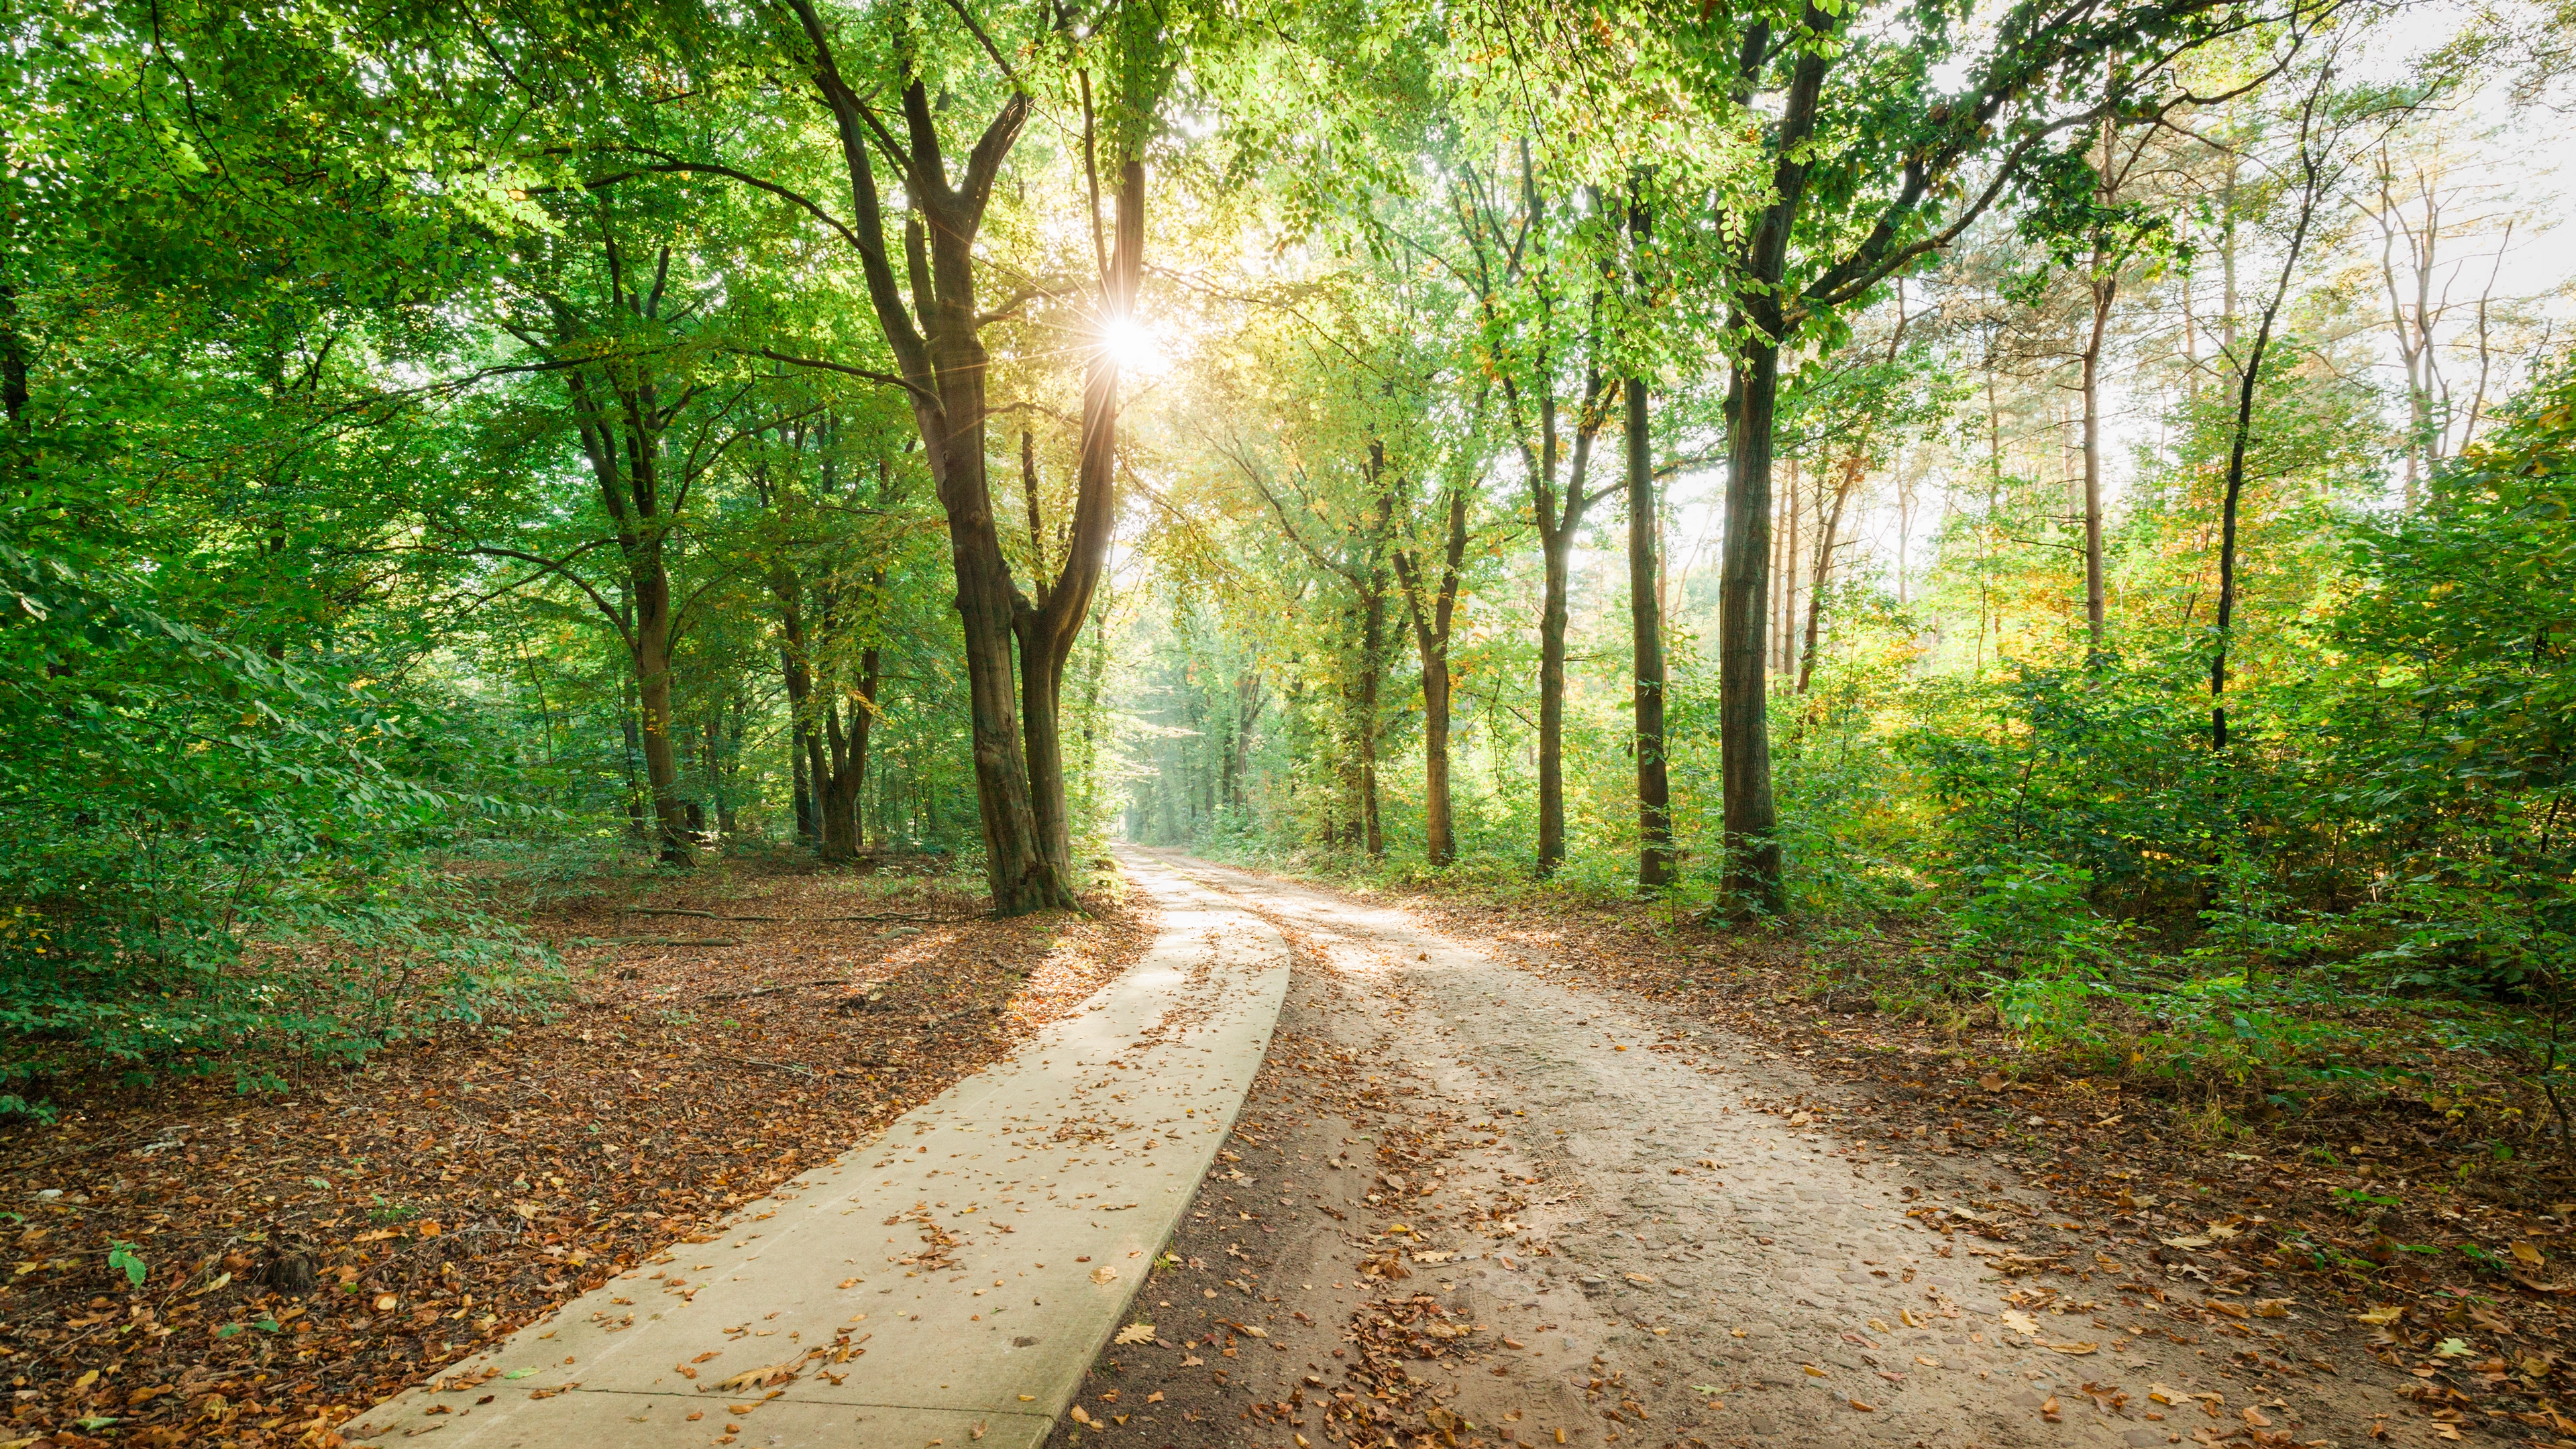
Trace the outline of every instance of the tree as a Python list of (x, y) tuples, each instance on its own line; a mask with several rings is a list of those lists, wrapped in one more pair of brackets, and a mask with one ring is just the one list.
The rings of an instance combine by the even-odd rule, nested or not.
[[(2171, 58), (2287, 17), (2294, 37), (2318, 9), (2300, 0), (2275, 17), (2203, 0), (2063, 5), (2024, 0), (2002, 15), (1958, 94), (1936, 95), (1932, 66), (1958, 44), (1945, 15), (1932, 33), (1877, 40), (1861, 7), (1705, 7), (1694, 13), (1650, 13), (1649, 31), (1669, 36), (1710, 119), (1758, 135), (1764, 184), (1721, 199), (1715, 218), (1727, 255), (1715, 281), (1733, 310), (1729, 480), (1719, 645), (1727, 895), (1736, 908), (1776, 913), (1783, 905), (1763, 666), (1773, 462), (1783, 350), (1814, 330), (1829, 333), (1880, 285), (1941, 251), (2008, 194), (2085, 188), (2091, 180), (2081, 156), (2100, 117), (2136, 108), (2149, 112), (2218, 99), (2148, 88)], [(2057, 139), (2069, 131), (2084, 139), (2069, 151)]]

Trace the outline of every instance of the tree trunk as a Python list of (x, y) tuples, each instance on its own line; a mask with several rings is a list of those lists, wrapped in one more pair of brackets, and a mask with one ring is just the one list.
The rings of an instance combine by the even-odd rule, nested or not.
[(789, 740), (793, 816), (797, 843), (810, 848), (818, 844), (813, 797), (801, 733), (791, 733)]
[[(1023, 728), (1027, 740), (1031, 797), (1048, 862), (1060, 881), (1071, 882), (1070, 819), (1062, 760), (1060, 706), (1062, 681), (1103, 568), (1114, 523), (1120, 376), (1118, 359), (1106, 345), (1096, 347), (1086, 365), (1075, 510), (1062, 572), (1050, 586), (1041, 575), (1036, 606), (1021, 601), (1015, 620), (1021, 643)], [(1140, 160), (1128, 159), (1119, 173), (1114, 239), (1099, 286), (1099, 309), (1103, 330), (1124, 325), (1132, 315), (1141, 278), (1146, 173)]]
[(2236, 588), (2236, 557), (2239, 514), (2261, 365), (2315, 217), (2323, 184), (2313, 133), (2323, 83), (2301, 112), (2300, 155), (2303, 184), (2297, 218), (2272, 294), (2267, 302), (2241, 374), (2222, 504), (2222, 532), (2214, 650), (2211, 664), (2212, 748), (2224, 750), (2229, 739), (2225, 694)]
[(672, 679), (669, 581), (661, 564), (658, 546), (650, 546), (630, 563), (636, 602), (636, 642), (633, 661), (638, 681), (642, 749), (659, 837), (662, 863), (686, 867), (694, 861), (685, 801), (681, 799), (676, 748), (672, 739)]
[(984, 128), (957, 183), (952, 183), (930, 92), (919, 76), (908, 77), (898, 97), (908, 143), (903, 169), (903, 198), (913, 212), (902, 231), (910, 299), (892, 267), (871, 148), (875, 119), (838, 70), (829, 31), (810, 0), (789, 0), (811, 49), (812, 77), (833, 117), (852, 196), (855, 225), (844, 229), (860, 259), (872, 309), (901, 373), (948, 527), (968, 682), (969, 721), (987, 878), (996, 914), (1009, 916), (1074, 902), (1065, 878), (1056, 868), (1037, 817), (1022, 737), (1014, 653), (1018, 598), (996, 528), (986, 459), (988, 354), (981, 341), (977, 299), (977, 238), (998, 173), (1027, 119), (1030, 97), (1015, 89)]
[(849, 727), (845, 730), (840, 700), (826, 700), (821, 712), (820, 742), (828, 751), (815, 773), (821, 839), (819, 854), (824, 861), (838, 863), (855, 859), (858, 853), (855, 806), (859, 781), (864, 778), (864, 745), (852, 748), (865, 717), (865, 708), (853, 708)]
[(625, 805), (630, 834), (637, 842), (649, 839), (644, 802), (646, 793), (637, 773), (642, 754), (639, 723), (640, 709), (633, 673), (630, 667), (621, 683), (621, 723), (624, 747), (622, 761), (625, 784)]
[(1449, 750), (1453, 688), (1448, 659), (1450, 637), (1468, 537), (1468, 495), (1464, 487), (1449, 488), (1442, 570), (1435, 594), (1426, 603), (1421, 570), (1410, 553), (1400, 547), (1394, 556), (1399, 579), (1405, 590), (1408, 619), (1415, 635), (1425, 703), (1425, 812), (1427, 861), (1435, 867), (1455, 863), (1457, 852), (1451, 795)]
[(1651, 892), (1670, 884), (1673, 876), (1669, 785), (1665, 754), (1665, 701), (1666, 675), (1657, 573), (1660, 550), (1660, 521), (1652, 463), (1649, 398), (1644, 378), (1627, 381), (1628, 542), (1634, 665), (1634, 742), (1639, 804), (1639, 886)]
[(1722, 883), (1729, 909), (1778, 913), (1782, 902), (1776, 813), (1771, 784), (1767, 714), (1764, 623), (1767, 611), (1772, 433), (1777, 393), (1778, 347), (1756, 344), (1733, 369), (1729, 476), (1720, 593), (1719, 654), (1722, 825), (1726, 854)]
[[(1768, 600), (1769, 529), (1780, 346), (1791, 330), (1782, 299), (1789, 247), (1807, 183), (1806, 143), (1815, 125), (1830, 56), (1819, 49), (1800, 52), (1777, 127), (1773, 201), (1763, 212), (1746, 249), (1744, 314), (1750, 339), (1729, 380), (1730, 460), (1719, 630), (1721, 767), (1726, 864), (1722, 879), (1725, 909), (1779, 914), (1785, 905), (1770, 764), (1762, 630)], [(1835, 18), (1812, 3), (1806, 7), (1805, 26), (1820, 35), (1836, 30)]]
[(1844, 510), (1862, 475), (1865, 456), (1857, 447), (1848, 459), (1833, 496), (1829, 513), (1821, 522), (1822, 529), (1808, 583), (1808, 603), (1802, 652), (1797, 675), (1796, 693), (1803, 695), (1809, 691), (1819, 651), (1824, 592)]
[(2091, 329), (2082, 359), (2081, 381), (2084, 532), (2088, 668), (2099, 668), (2104, 658), (2106, 605), (2103, 542), (2103, 491), (2099, 373), (2101, 355), (2117, 287), (2116, 276), (2106, 275), (2101, 250), (2096, 248), (2093, 280)]
[(1788, 486), (1783, 514), (1784, 538), (1778, 553), (1780, 568), (1776, 675), (1786, 678), (1796, 670), (1799, 608), (1802, 580), (1801, 563), (1801, 527), (1804, 501), (1802, 469), (1795, 457), (1788, 463)]
[(1541, 641), (1538, 760), (1539, 817), (1537, 847), (1537, 874), (1542, 878), (1552, 875), (1565, 856), (1565, 833), (1562, 773), (1562, 746), (1570, 557), (1575, 531), (1565, 528), (1543, 542), (1543, 603), (1540, 623)]
[(1380, 688), (1385, 662), (1386, 590), (1381, 576), (1371, 576), (1363, 604), (1362, 664), (1358, 704), (1359, 720), (1360, 813), (1364, 849), (1372, 861), (1383, 859), (1384, 847), (1381, 828), (1377, 749), (1381, 727)]

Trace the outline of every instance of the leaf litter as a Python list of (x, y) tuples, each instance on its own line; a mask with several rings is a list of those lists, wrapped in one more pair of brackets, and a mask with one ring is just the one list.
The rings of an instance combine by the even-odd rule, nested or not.
[[(0, 1196), (23, 1207), (0, 1223), (15, 1252), (0, 1290), (0, 1359), (16, 1381), (0, 1440), (64, 1449), (200, 1444), (331, 1449), (351, 1416), (662, 1251), (710, 1241), (727, 1216), (796, 1180), (1066, 1013), (1140, 955), (1154, 934), (1151, 910), (1113, 875), (1096, 879), (1082, 912), (997, 921), (937, 881), (753, 858), (650, 884), (649, 895), (556, 902), (528, 915), (530, 931), (557, 942), (581, 985), (551, 1020), (464, 1027), (378, 1054), (357, 1071), (303, 1067), (281, 1094), (245, 1098), (210, 1080), (95, 1093), (72, 1101), (56, 1123), (0, 1126)], [(614, 940), (646, 911), (721, 915), (738, 946)], [(685, 1298), (699, 1286), (682, 1257), (649, 1286)], [(107, 1261), (119, 1243), (144, 1278)]]

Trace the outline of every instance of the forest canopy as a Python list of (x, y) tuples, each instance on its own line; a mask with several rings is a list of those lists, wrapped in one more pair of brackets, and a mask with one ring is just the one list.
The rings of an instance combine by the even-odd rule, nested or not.
[(1988, 5), (1615, 0), (1537, 5), (1181, 0), (209, 5), (83, 0), (21, 11), (7, 28), (0, 251), (0, 1110), (33, 1111), (82, 1074), (232, 1071), (254, 1087), (281, 1057), (351, 1058), (442, 1024), (544, 1010), (564, 976), (492, 887), (773, 855), (842, 870), (919, 856), (972, 875), (1000, 915), (1067, 909), (1107, 837), (1380, 881), (1649, 897), (1682, 929), (1831, 935), (1819, 989), (1865, 991), (1891, 1011), (1994, 1010), (2030, 1050), (2263, 1086), (2388, 1070), (2387, 1041), (2486, 1045), (2554, 1081), (2576, 954), (2576, 371), (2549, 150), (2569, 107), (2564, 9), (2499, 7), (2466, 20), (2365, 0), (2016, 0)]

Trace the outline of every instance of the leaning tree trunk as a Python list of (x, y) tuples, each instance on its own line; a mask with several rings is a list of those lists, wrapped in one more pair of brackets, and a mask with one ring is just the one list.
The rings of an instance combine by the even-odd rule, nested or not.
[[(1076, 501), (1063, 570), (1049, 587), (1040, 565), (1039, 602), (1033, 609), (1023, 601), (1015, 615), (1021, 646), (1023, 732), (1026, 740), (1032, 805), (1045, 855), (1060, 884), (1074, 880), (1070, 850), (1071, 820), (1062, 755), (1060, 708), (1062, 681), (1104, 567), (1114, 520), (1120, 377), (1118, 359), (1104, 346), (1087, 361), (1080, 437)], [(1131, 317), (1141, 279), (1145, 174), (1141, 161), (1128, 159), (1119, 173), (1114, 241), (1098, 291), (1103, 327)], [(1067, 883), (1064, 904), (1072, 904)]]

